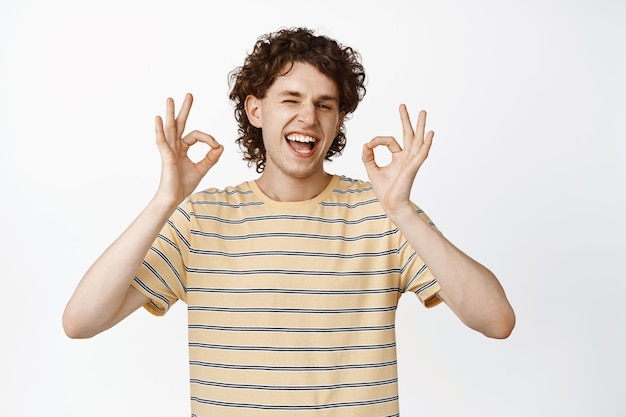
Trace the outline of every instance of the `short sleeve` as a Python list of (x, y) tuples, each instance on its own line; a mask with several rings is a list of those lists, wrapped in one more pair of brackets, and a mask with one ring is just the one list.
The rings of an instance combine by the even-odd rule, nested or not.
[(148, 297), (150, 301), (144, 306), (148, 311), (155, 315), (164, 315), (175, 302), (180, 299), (186, 302), (186, 284), (185, 261), (188, 257), (190, 244), (189, 245), (190, 215), (181, 205), (172, 215), (162, 229), (153, 243), (137, 272), (132, 284), (134, 288)]

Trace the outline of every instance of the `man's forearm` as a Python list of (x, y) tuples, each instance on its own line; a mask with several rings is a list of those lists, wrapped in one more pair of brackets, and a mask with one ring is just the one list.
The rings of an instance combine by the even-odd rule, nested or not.
[(508, 336), (514, 327), (515, 315), (498, 280), (492, 272), (456, 247), (437, 230), (431, 227), (413, 210), (408, 208), (389, 217), (404, 235), (417, 253), (427, 265), (441, 286), (440, 296), (466, 325), (490, 337), (503, 338)]
[(162, 227), (176, 207), (153, 199), (131, 224), (102, 254), (88, 270), (82, 278), (67, 305), (63, 317), (63, 325), (66, 332), (70, 337), (90, 337), (110, 327), (130, 312), (128, 306), (123, 306), (125, 302), (140, 302), (136, 295), (128, 298), (129, 288), (137, 270)]

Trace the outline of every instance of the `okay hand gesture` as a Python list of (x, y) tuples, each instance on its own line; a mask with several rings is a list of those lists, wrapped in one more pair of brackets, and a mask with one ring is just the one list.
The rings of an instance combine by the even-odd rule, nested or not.
[[(166, 114), (165, 127), (161, 117), (157, 115), (155, 121), (156, 143), (160, 153), (162, 162), (161, 177), (157, 196), (169, 204), (177, 205), (193, 192), (207, 172), (217, 163), (223, 151), (223, 146), (218, 143), (211, 135), (195, 130), (183, 136), (186, 123), (192, 105), (193, 99), (192, 94), (187, 94), (178, 115), (174, 115), (174, 101), (169, 97), (166, 102)], [(197, 162), (193, 162), (187, 155), (188, 149), (198, 142), (206, 143), (211, 149), (207, 153), (204, 158)]]
[[(402, 104), (399, 109), (403, 133), (403, 149), (393, 136), (377, 136), (363, 146), (362, 160), (374, 189), (374, 191), (387, 214), (392, 215), (399, 210), (411, 206), (410, 197), (411, 190), (414, 180), (419, 169), (427, 157), (433, 140), (434, 132), (430, 131), (425, 135), (426, 112), (422, 110), (419, 114), (415, 130), (413, 129), (406, 106)], [(374, 149), (379, 146), (386, 146), (393, 156), (389, 165), (381, 167), (375, 161)]]

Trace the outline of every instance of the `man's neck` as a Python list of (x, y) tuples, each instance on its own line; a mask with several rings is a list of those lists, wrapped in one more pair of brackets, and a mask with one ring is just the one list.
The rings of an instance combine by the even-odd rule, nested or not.
[(273, 175), (272, 173), (265, 171), (261, 175), (256, 181), (257, 185), (266, 196), (275, 201), (288, 202), (304, 201), (312, 199), (320, 194), (328, 185), (332, 178), (332, 175), (322, 171), (312, 176), (304, 178), (296, 178), (279, 174)]

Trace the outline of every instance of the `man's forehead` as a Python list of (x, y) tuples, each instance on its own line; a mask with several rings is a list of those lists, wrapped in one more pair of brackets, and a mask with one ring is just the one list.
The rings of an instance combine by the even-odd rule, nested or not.
[(336, 82), (331, 78), (317, 69), (314, 65), (307, 63), (299, 62), (295, 62), (285, 67), (285, 71), (282, 71), (274, 80), (268, 90), (273, 90), (275, 95), (280, 95), (303, 96), (313, 94), (324, 99), (338, 101), (339, 94)]

